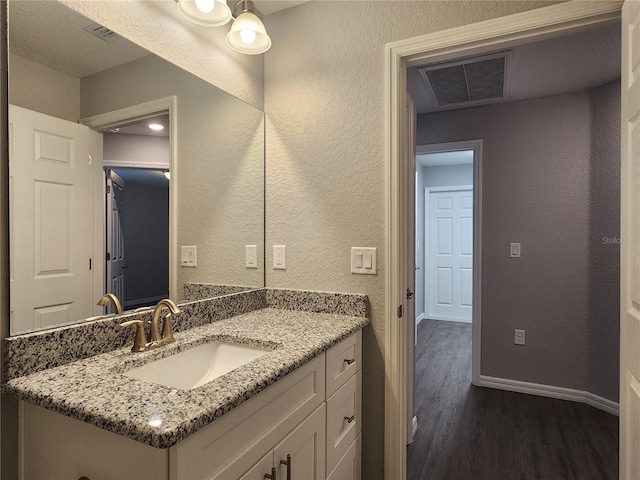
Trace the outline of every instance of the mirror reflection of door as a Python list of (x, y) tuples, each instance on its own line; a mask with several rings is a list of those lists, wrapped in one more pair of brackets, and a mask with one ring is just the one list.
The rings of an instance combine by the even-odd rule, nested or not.
[(92, 245), (91, 201), (90, 132), (88, 127), (40, 113), (11, 105), (9, 110), (10, 130), (10, 165), (11, 304), (11, 333), (69, 323), (92, 314), (92, 286), (91, 267)]
[[(125, 262), (124, 221), (124, 181), (118, 174), (111, 170), (107, 170), (107, 190), (106, 194), (107, 206), (106, 224), (107, 234), (107, 269), (106, 267), (108, 291), (116, 295), (122, 301), (124, 300), (125, 288), (125, 280), (124, 271), (127, 266)], [(108, 313), (114, 313), (112, 304), (108, 304)]]
[(106, 283), (111, 292), (117, 295), (126, 310), (153, 305), (169, 295), (169, 171), (170, 155), (169, 132), (171, 127), (167, 113), (159, 113), (140, 119), (125, 121), (117, 126), (110, 126), (103, 131), (103, 163), (105, 170), (105, 177), (111, 184), (106, 207), (107, 251), (110, 255), (106, 268)]

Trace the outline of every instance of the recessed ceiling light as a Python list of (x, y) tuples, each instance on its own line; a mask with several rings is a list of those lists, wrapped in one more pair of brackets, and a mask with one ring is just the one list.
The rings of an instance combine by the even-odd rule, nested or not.
[(164, 129), (164, 126), (160, 124), (156, 123), (151, 123), (150, 125), (149, 123), (149, 128), (155, 131), (160, 131)]
[(114, 133), (117, 133), (121, 130), (117, 127), (113, 128), (111, 128), (110, 131)]

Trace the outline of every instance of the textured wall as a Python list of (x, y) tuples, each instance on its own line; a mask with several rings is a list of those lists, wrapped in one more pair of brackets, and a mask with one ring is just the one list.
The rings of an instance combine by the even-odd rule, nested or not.
[(589, 287), (588, 391), (617, 402), (619, 395), (619, 322), (620, 246), (616, 241), (610, 242), (606, 239), (617, 239), (620, 234), (620, 82), (619, 80), (591, 90), (592, 108), (591, 181), (589, 239)]
[[(483, 138), (482, 374), (589, 391), (598, 380), (591, 381), (590, 365), (600, 364), (599, 379), (618, 376), (616, 330), (603, 331), (606, 356), (597, 354), (595, 340), (591, 340), (590, 326), (598, 321), (601, 329), (610, 328), (611, 321), (618, 323), (616, 257), (610, 246), (599, 246), (595, 237), (614, 235), (619, 201), (616, 197), (616, 160), (610, 142), (616, 138), (613, 127), (597, 143), (602, 152), (612, 153), (603, 158), (593, 150), (592, 127), (592, 94), (584, 92), (421, 116), (418, 123), (418, 143), (435, 143)], [(527, 334), (527, 346), (521, 347), (513, 345), (514, 328), (524, 328)], [(511, 259), (508, 255), (508, 243), (522, 242), (522, 259)], [(595, 164), (607, 173), (596, 179), (591, 167)], [(612, 389), (598, 388), (599, 392), (611, 399)], [(601, 257), (594, 257), (593, 248), (599, 248)], [(589, 298), (598, 289), (598, 300)], [(615, 105), (611, 105), (610, 115), (615, 115)], [(608, 98), (599, 100), (602, 109)]]
[(227, 47), (225, 41), (229, 26), (211, 29), (193, 24), (180, 15), (173, 0), (152, 1), (138, 0), (59, 0), (64, 4), (163, 58), (251, 104), (263, 110), (263, 55), (243, 55), (235, 52)]
[(198, 247), (198, 264), (196, 268), (178, 267), (178, 298), (182, 293), (182, 285), (186, 282), (218, 283), (232, 285), (263, 286), (263, 269), (246, 269), (244, 245), (259, 245), (259, 266), (264, 235), (264, 166), (264, 114), (259, 110), (218, 89), (196, 77), (155, 56), (151, 55), (130, 63), (81, 79), (82, 117), (94, 115), (172, 95), (177, 95), (178, 157), (177, 161), (178, 203), (178, 245), (194, 245)]
[(80, 80), (43, 65), (36, 63), (15, 54), (9, 54), (9, 100), (11, 104), (56, 117), (75, 122), (80, 119)]
[[(384, 43), (544, 6), (549, 2), (460, 2), (438, 1), (421, 2), (313, 1), (266, 17), (266, 25), (274, 44), (265, 55), (265, 110), (267, 114), (267, 265), (271, 264), (270, 245), (287, 244), (287, 271), (267, 269), (267, 286), (365, 293), (370, 297), (372, 308), (372, 326), (364, 330), (363, 433), (363, 478), (372, 479), (382, 478), (384, 425), (384, 208)], [(349, 250), (353, 245), (378, 247), (378, 276), (362, 276), (350, 274)]]
[(443, 166), (423, 167), (424, 183), (426, 187), (453, 186), (458, 185), (473, 185), (473, 167), (472, 163), (467, 165), (455, 165)]

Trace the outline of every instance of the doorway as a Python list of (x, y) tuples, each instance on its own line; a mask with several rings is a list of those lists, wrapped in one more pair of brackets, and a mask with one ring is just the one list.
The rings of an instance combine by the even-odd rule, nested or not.
[[(560, 36), (595, 25), (618, 20), (620, 16), (620, 4), (594, 4), (586, 5), (579, 2), (570, 2), (540, 9), (534, 12), (528, 12), (466, 26), (388, 45), (386, 52), (386, 73), (388, 89), (386, 115), (390, 131), (386, 142), (388, 149), (387, 176), (388, 196), (386, 229), (388, 238), (386, 253), (388, 272), (386, 280), (386, 337), (385, 360), (386, 379), (385, 452), (385, 476), (389, 478), (406, 478), (406, 453), (404, 449), (407, 387), (406, 382), (406, 324), (397, 321), (396, 308), (404, 303), (406, 268), (402, 263), (404, 255), (403, 233), (397, 227), (403, 224), (402, 193), (408, 177), (403, 165), (405, 127), (402, 112), (405, 106), (407, 66), (449, 60), (465, 55), (472, 55), (528, 42), (538, 39)], [(390, 248), (398, 244), (401, 248)]]

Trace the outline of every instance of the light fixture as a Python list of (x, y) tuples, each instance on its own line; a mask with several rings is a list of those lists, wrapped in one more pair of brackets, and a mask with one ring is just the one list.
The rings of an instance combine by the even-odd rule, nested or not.
[[(226, 38), (227, 45), (231, 48), (241, 53), (248, 54), (260, 54), (265, 52), (271, 47), (271, 39), (267, 34), (264, 25), (255, 13), (255, 8), (252, 0), (239, 0), (236, 4), (233, 11), (235, 19), (230, 30)], [(241, 9), (241, 13), (237, 15), (237, 11)]]
[(225, 0), (176, 0), (180, 13), (193, 23), (203, 26), (210, 27), (215, 27), (224, 25), (232, 19), (231, 11), (227, 5)]
[(160, 131), (164, 129), (164, 126), (158, 123), (152, 123), (148, 125), (149, 128), (155, 131)]

